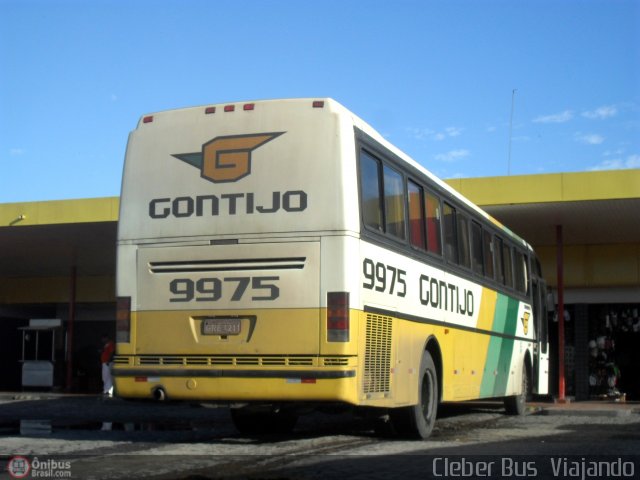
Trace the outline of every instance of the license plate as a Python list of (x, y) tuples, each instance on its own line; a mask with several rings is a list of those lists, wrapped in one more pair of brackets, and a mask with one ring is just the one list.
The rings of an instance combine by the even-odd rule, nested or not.
[(241, 318), (209, 318), (202, 321), (202, 335), (219, 335), (223, 336), (230, 335), (238, 335), (241, 331)]

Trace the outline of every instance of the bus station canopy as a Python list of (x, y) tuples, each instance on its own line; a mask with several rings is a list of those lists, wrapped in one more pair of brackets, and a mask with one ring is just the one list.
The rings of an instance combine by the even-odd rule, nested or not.
[[(544, 272), (552, 286), (555, 274), (553, 252), (556, 247), (556, 226), (562, 226), (565, 246), (580, 246), (567, 261), (603, 261), (612, 263), (614, 274), (623, 267), (622, 286), (639, 288), (640, 284), (640, 169), (627, 170), (455, 179), (447, 182), (526, 240), (542, 255)], [(78, 285), (78, 301), (115, 301), (116, 244), (119, 197), (0, 204), (0, 304), (63, 302), (68, 300), (68, 279), (72, 271), (82, 280)], [(569, 276), (575, 287), (588, 286), (590, 277), (583, 281)], [(597, 275), (601, 281), (609, 282), (609, 276)]]

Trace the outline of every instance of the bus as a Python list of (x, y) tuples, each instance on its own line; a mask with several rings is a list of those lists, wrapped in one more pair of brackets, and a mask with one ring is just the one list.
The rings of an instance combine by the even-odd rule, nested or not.
[(546, 289), (539, 263), (530, 245), (387, 141), (369, 125), (334, 100), (326, 98), (239, 102), (159, 112), (143, 116), (129, 137), (123, 175), (117, 245), (117, 352), (112, 370), (117, 395), (124, 398), (198, 402), (228, 405), (237, 430), (247, 433), (291, 431), (301, 411), (349, 407), (372, 416), (398, 435), (426, 439), (432, 431), (440, 402), (503, 398), (507, 413), (522, 414), (529, 394), (547, 394), (549, 363), (546, 320)]

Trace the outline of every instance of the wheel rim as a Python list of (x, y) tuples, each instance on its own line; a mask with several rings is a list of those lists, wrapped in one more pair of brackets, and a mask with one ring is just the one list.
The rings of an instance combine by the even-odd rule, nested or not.
[(523, 373), (523, 378), (522, 393), (521, 400), (523, 405), (525, 405), (528, 399), (529, 395), (529, 383), (528, 372), (525, 366)]
[(428, 422), (430, 422), (433, 413), (435, 400), (434, 389), (434, 379), (432, 374), (430, 371), (426, 371), (423, 377), (421, 388), (421, 404), (422, 412), (424, 419)]

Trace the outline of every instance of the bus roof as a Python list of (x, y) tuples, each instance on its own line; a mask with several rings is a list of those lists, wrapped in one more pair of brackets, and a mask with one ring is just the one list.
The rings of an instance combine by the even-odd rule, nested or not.
[(353, 125), (368, 135), (405, 162), (426, 176), (442, 190), (462, 203), (467, 207), (477, 213), (506, 234), (513, 240), (529, 250), (533, 251), (532, 247), (523, 239), (513, 232), (500, 222), (432, 173), (422, 165), (388, 141), (368, 123), (337, 101), (331, 98), (291, 98), (285, 99), (254, 100), (231, 102), (160, 111), (141, 116), (136, 128), (140, 128), (144, 124), (152, 122), (158, 117), (171, 116), (182, 114), (190, 114), (195, 110), (201, 111), (204, 109), (207, 114), (223, 113), (238, 110), (252, 110), (256, 104), (265, 103), (295, 103), (306, 104), (313, 108), (324, 108), (343, 116), (349, 117)]

